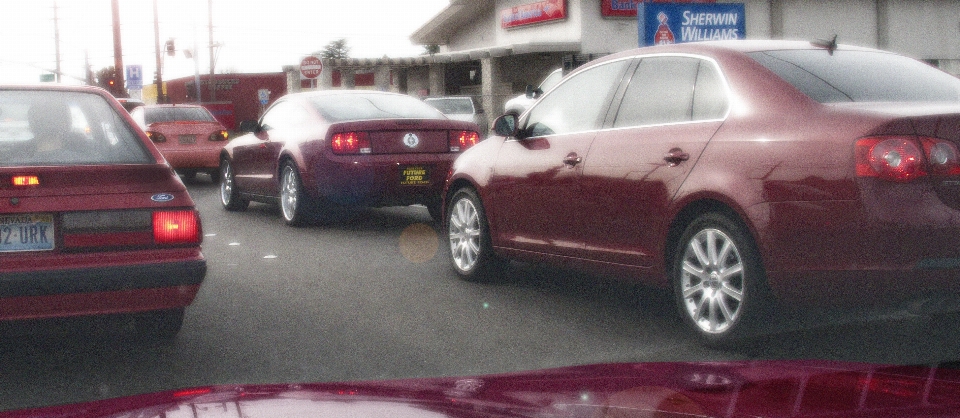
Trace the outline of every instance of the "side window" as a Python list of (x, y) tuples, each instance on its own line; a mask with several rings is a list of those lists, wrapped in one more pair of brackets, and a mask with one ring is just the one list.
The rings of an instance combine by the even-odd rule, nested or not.
[(692, 119), (695, 83), (700, 60), (696, 58), (664, 56), (643, 58), (639, 64), (626, 91), (613, 127), (624, 127), (670, 123), (689, 121)]
[(306, 121), (309, 117), (308, 113), (300, 105), (288, 101), (281, 102), (272, 107), (263, 117), (261, 124), (265, 130), (281, 128), (289, 128), (300, 124)]
[(712, 63), (705, 61), (701, 61), (698, 72), (693, 102), (693, 120), (706, 120), (723, 118), (727, 111), (728, 105), (728, 101), (725, 89), (718, 71)]
[(624, 70), (631, 61), (622, 60), (599, 65), (579, 73), (564, 81), (532, 108), (526, 122), (528, 136), (533, 137), (586, 131), (599, 129), (614, 93), (621, 80)]

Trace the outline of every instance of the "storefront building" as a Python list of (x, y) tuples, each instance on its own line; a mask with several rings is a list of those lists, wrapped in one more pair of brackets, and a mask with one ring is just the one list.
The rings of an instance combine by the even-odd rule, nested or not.
[[(438, 46), (436, 53), (416, 57), (396, 58), (323, 60), (323, 69), (316, 79), (304, 79), (295, 65), (284, 68), (289, 89), (369, 88), (421, 96), (469, 95), (475, 97), (491, 120), (501, 113), (506, 100), (524, 92), (526, 84), (535, 85), (555, 68), (572, 69), (592, 59), (638, 46), (638, 27), (635, 0), (451, 0), (447, 7), (411, 35), (413, 43)], [(835, 34), (839, 43), (885, 49), (923, 60), (954, 74), (960, 74), (960, 2), (953, 0), (743, 0), (745, 19), (745, 38), (752, 39), (830, 40)]]

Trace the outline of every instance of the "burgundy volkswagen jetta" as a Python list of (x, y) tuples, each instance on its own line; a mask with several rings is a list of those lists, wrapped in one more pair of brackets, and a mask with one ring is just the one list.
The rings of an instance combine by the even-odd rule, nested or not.
[(252, 132), (230, 141), (221, 154), (221, 201), (226, 210), (244, 210), (250, 201), (279, 203), (283, 220), (291, 226), (326, 218), (330, 211), (340, 207), (374, 206), (425, 205), (436, 221), (441, 219), (441, 195), (445, 178), (456, 155), (479, 142), (478, 124), (451, 120), (434, 108), (411, 96), (375, 91), (330, 90), (286, 95), (273, 104), (257, 122), (244, 121), (240, 129)]
[(671, 287), (684, 322), (706, 343), (729, 343), (754, 334), (781, 313), (773, 307), (799, 307), (801, 311), (833, 308), (874, 310), (905, 309), (922, 314), (958, 311), (960, 280), (960, 80), (916, 60), (883, 51), (855, 47), (782, 41), (733, 41), (642, 48), (604, 57), (574, 71), (521, 116), (504, 115), (495, 122), (496, 134), (457, 158), (447, 183), (445, 219), (454, 269), (465, 279), (491, 278), (504, 259), (549, 263), (636, 279), (648, 284)]
[(28, 319), (103, 314), (132, 314), (138, 335), (145, 337), (173, 338), (181, 327), (185, 307), (193, 301), (207, 269), (200, 245), (202, 239), (200, 219), (186, 188), (150, 141), (116, 100), (100, 88), (52, 86), (24, 87), (0, 87), (0, 320)]

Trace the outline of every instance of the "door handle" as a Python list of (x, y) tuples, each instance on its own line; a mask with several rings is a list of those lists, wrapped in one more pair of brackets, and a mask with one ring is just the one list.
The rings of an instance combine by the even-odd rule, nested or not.
[(582, 162), (582, 157), (578, 156), (576, 153), (572, 153), (570, 154), (564, 158), (563, 163), (572, 167)]
[(679, 165), (681, 162), (689, 160), (690, 155), (679, 148), (673, 148), (664, 156), (664, 160), (669, 163), (669, 166), (674, 166)]

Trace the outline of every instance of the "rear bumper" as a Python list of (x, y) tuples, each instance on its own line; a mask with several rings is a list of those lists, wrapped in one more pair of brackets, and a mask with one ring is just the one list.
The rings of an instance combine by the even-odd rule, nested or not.
[(6, 273), (0, 273), (0, 320), (43, 318), (146, 311), (184, 307), (192, 303), (206, 272), (206, 263), (203, 259), (182, 261), (96, 268), (68, 269)]
[[(380, 206), (403, 205), (422, 203), (439, 203), (445, 180), (456, 154), (411, 154), (407, 155), (381, 155), (350, 157), (337, 156), (330, 160), (321, 160), (308, 175), (312, 180), (305, 185), (319, 197), (337, 204), (352, 206)], [(402, 185), (402, 172), (404, 167), (423, 167), (428, 173), (424, 178), (430, 184), (414, 185)]]
[(219, 156), (221, 147), (216, 148), (189, 150), (162, 150), (162, 153), (169, 164), (175, 169), (217, 169), (219, 166)]

